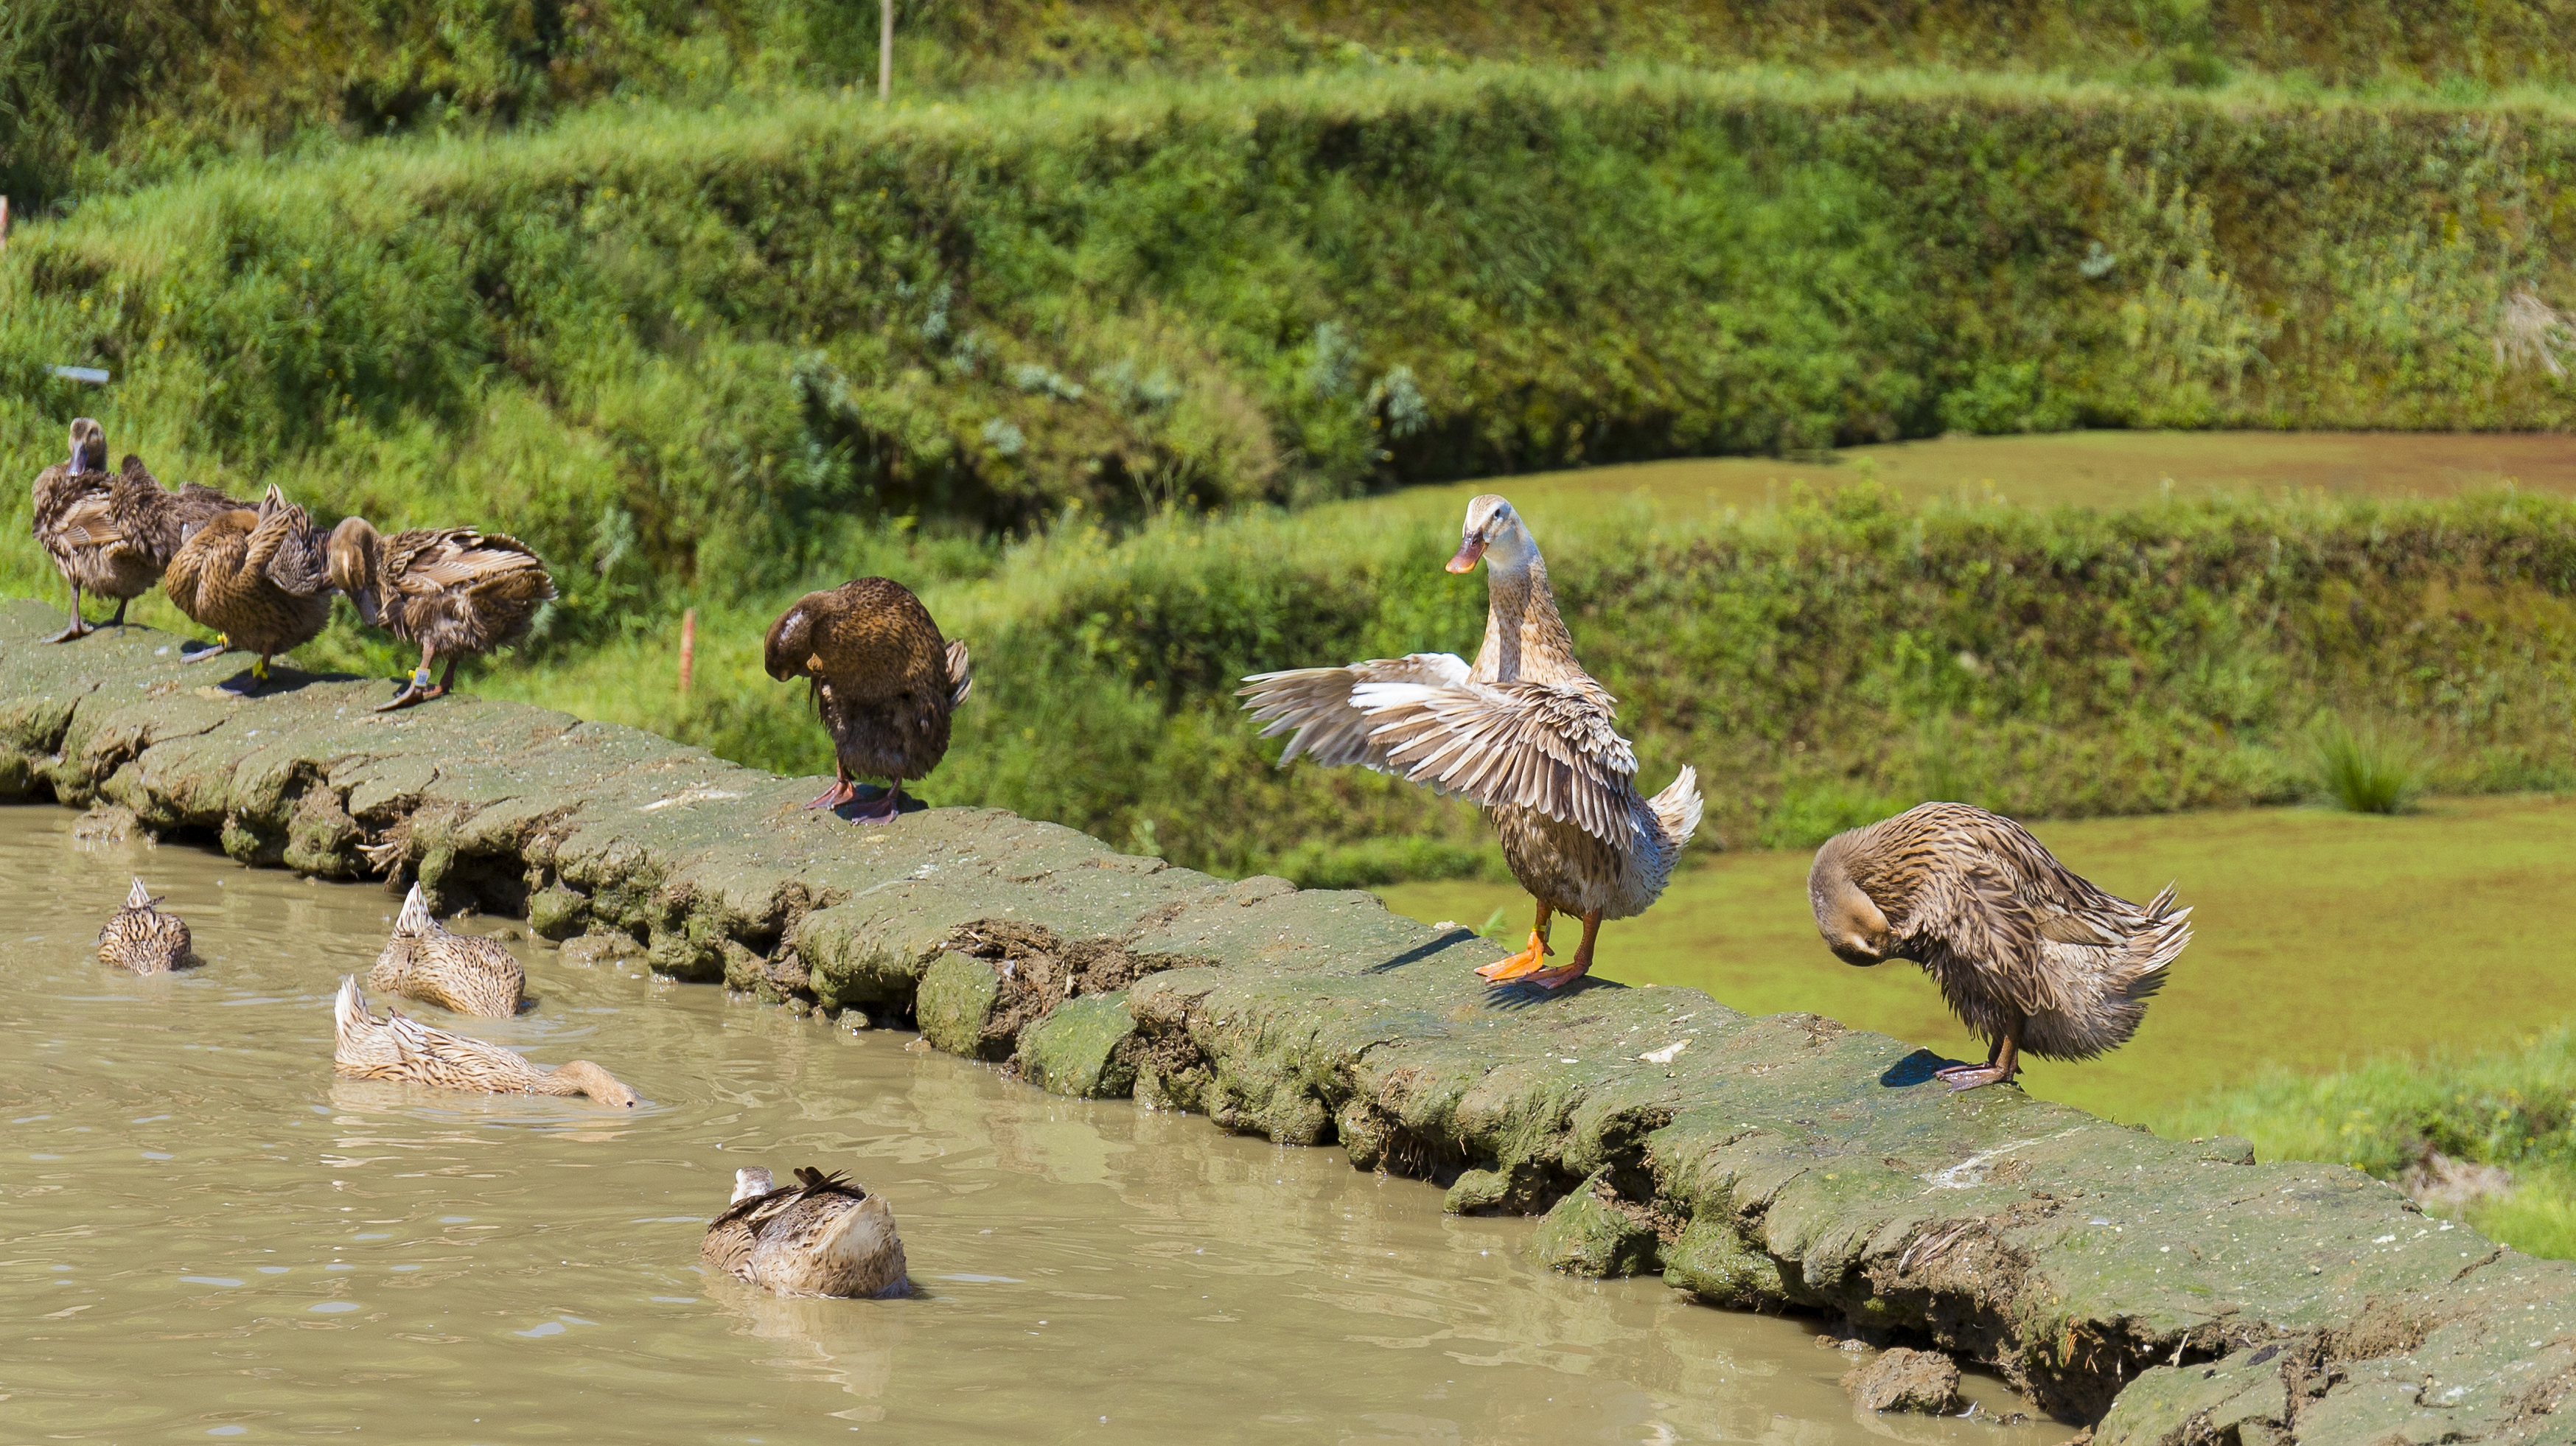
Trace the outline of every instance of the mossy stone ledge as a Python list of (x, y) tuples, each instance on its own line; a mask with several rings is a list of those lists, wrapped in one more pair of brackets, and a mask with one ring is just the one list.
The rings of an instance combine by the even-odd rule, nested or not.
[[(779, 779), (636, 730), (460, 694), (393, 715), (370, 712), (394, 684), (294, 673), (255, 700), (217, 692), (232, 663), (180, 664), (174, 638), (139, 627), (49, 646), (57, 608), (0, 604), (0, 789), (14, 799), (130, 809), (137, 826), (221, 847), (247, 863), (422, 884), (442, 912), (471, 904), (520, 915), (583, 954), (640, 947), (657, 970), (787, 1004), (885, 1022), (916, 1014), (933, 1045), (1015, 1066), (1045, 1088), (1190, 1110), (1288, 1144), (1345, 1144), (1355, 1164), (1436, 1182), (1460, 1208), (1550, 1216), (1532, 1245), (1561, 1269), (1645, 1272), (1729, 1307), (1815, 1312), (1878, 1338), (1989, 1364), (2059, 1419), (2095, 1424), (2100, 1444), (2576, 1440), (2576, 1265), (2533, 1260), (2422, 1214), (2393, 1188), (2341, 1166), (2245, 1163), (2237, 1142), (2173, 1143), (2006, 1089), (1947, 1094), (1928, 1051), (1811, 1015), (1747, 1017), (1693, 990), (1596, 984), (1549, 998), (1491, 994), (1469, 971), (1499, 951), (1465, 930), (1437, 931), (1392, 915), (1368, 894), (1297, 890), (1276, 879), (1222, 880), (1123, 854), (1074, 831), (988, 809), (937, 808), (867, 827), (802, 810), (816, 781)], [(974, 942), (1009, 936), (1061, 949), (1073, 972), (1034, 994)]]

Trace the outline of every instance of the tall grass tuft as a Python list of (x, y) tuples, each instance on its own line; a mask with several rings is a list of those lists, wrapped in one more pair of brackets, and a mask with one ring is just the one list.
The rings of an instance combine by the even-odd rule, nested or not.
[(2390, 729), (2374, 723), (2355, 728), (2338, 714), (2318, 723), (2313, 742), (2317, 783), (2322, 797), (2334, 806), (2356, 813), (2391, 815), (2405, 811), (2419, 793), (2427, 771), (2420, 750)]

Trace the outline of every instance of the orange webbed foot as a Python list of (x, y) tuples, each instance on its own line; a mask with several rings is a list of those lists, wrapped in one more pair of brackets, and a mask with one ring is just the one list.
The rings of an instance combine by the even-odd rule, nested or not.
[(1527, 947), (1521, 952), (1479, 968), (1475, 972), (1480, 976), (1496, 984), (1510, 983), (1542, 970), (1544, 960), (1551, 952), (1543, 936), (1533, 929)]
[(1587, 960), (1579, 959), (1571, 963), (1530, 973), (1523, 982), (1550, 990), (1556, 990), (1584, 977), (1588, 971), (1589, 964)]

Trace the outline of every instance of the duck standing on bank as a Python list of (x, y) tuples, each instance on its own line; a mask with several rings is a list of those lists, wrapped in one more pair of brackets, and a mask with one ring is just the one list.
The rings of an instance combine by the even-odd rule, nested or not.
[(1937, 1072), (1956, 1091), (2012, 1080), (2022, 1052), (2057, 1060), (2088, 1060), (2128, 1041), (2191, 935), (2188, 909), (2175, 910), (2171, 884), (2142, 908), (2110, 894), (2064, 867), (2033, 835), (2011, 820), (1968, 804), (1929, 802), (1889, 819), (1838, 835), (1819, 849), (1808, 878), (1811, 907), (1824, 942), (1845, 962), (1866, 968), (1896, 957), (1916, 961), (1932, 976), (1953, 1012), (1991, 1046), (1985, 1066), (1958, 1065)]
[(257, 653), (246, 692), (256, 692), (267, 682), (269, 658), (313, 640), (329, 622), (332, 592), (322, 540), (302, 507), (289, 504), (273, 483), (257, 509), (237, 508), (214, 515), (190, 535), (173, 558), (164, 581), (165, 590), (185, 615), (218, 633), (217, 646), (188, 654), (192, 663), (234, 647)]
[[(352, 600), (362, 620), (422, 649), (419, 664), (402, 691), (375, 711), (391, 711), (447, 693), (460, 655), (488, 653), (525, 635), (539, 607), (558, 596), (549, 573), (533, 550), (513, 538), (463, 527), (406, 530), (386, 539), (362, 517), (345, 518), (330, 535), (327, 549), (329, 581)], [(445, 675), (433, 686), (431, 666), (438, 657), (446, 657)]]
[(33, 484), (33, 531), (73, 591), (70, 625), (46, 641), (69, 642), (95, 630), (81, 617), (80, 598), (84, 590), (116, 599), (117, 607), (106, 626), (123, 627), (128, 603), (160, 580), (189, 533), (215, 515), (242, 505), (217, 491), (191, 482), (175, 493), (162, 488), (138, 456), (129, 454), (116, 474), (104, 471), (105, 445), (103, 426), (92, 418), (78, 418), (71, 425), (69, 458), (46, 469)]
[(971, 694), (973, 679), (965, 643), (946, 639), (916, 595), (897, 581), (869, 576), (801, 598), (773, 623), (765, 639), (765, 667), (774, 680), (803, 677), (836, 749), (836, 785), (809, 803), (808, 808), (837, 808), (856, 799), (854, 776), (889, 778), (892, 789), (851, 815), (853, 821), (882, 822), (898, 816), (904, 781), (926, 777), (943, 758), (950, 743), (952, 713)]
[(516, 1014), (524, 992), (524, 967), (506, 947), (491, 939), (455, 934), (445, 929), (430, 913), (420, 886), (415, 883), (407, 894), (392, 935), (366, 979), (366, 987), (439, 1005), (458, 1013), (503, 1019)]
[(390, 1007), (382, 1019), (369, 1013), (355, 977), (345, 976), (334, 1001), (334, 1072), (346, 1077), (390, 1081), (457, 1090), (561, 1096), (586, 1095), (602, 1103), (622, 1108), (634, 1108), (639, 1097), (597, 1064), (576, 1059), (548, 1071), (512, 1051), (465, 1035), (429, 1027)]
[[(1239, 692), (1268, 737), (1295, 729), (1281, 765), (1304, 753), (1329, 766), (1356, 763), (1475, 801), (1495, 823), (1508, 865), (1537, 903), (1528, 948), (1477, 972), (1497, 984), (1522, 980), (1553, 989), (1585, 976), (1601, 921), (1639, 915), (1658, 899), (1703, 810), (1692, 767), (1683, 767), (1668, 788), (1649, 800), (1636, 790), (1634, 749), (1614, 728), (1615, 699), (1581, 668), (1550, 588), (1543, 560), (1522, 519), (1503, 497), (1487, 494), (1470, 502), (1451, 573), (1468, 573), (1482, 560), (1488, 573), (1490, 618), (1475, 665), (1438, 653), (1256, 675)], [(1570, 964), (1543, 968), (1553, 914), (1582, 917), (1584, 935)]]
[(702, 1242), (702, 1259), (710, 1266), (747, 1283), (784, 1295), (871, 1298), (902, 1296), (910, 1292), (905, 1255), (886, 1201), (841, 1177), (809, 1167), (796, 1169), (797, 1184), (777, 1189), (767, 1168), (738, 1169), (731, 1204), (712, 1221)]
[(190, 930), (178, 915), (158, 910), (160, 900), (150, 895), (140, 877), (134, 878), (126, 904), (114, 914), (99, 934), (98, 956), (102, 963), (143, 975), (168, 973), (194, 963)]

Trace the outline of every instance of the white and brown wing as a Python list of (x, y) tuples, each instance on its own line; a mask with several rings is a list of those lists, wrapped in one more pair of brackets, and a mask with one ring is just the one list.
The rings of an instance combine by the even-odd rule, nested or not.
[(1256, 717), (1274, 720), (1263, 736), (1298, 729), (1281, 762), (1305, 751), (1324, 764), (1358, 763), (1488, 807), (1515, 806), (1532, 809), (1618, 847), (1629, 845), (1636, 832), (1633, 748), (1614, 729), (1609, 694), (1578, 683), (1481, 683), (1453, 655), (1427, 654), (1351, 666), (1259, 675), (1242, 691)]

